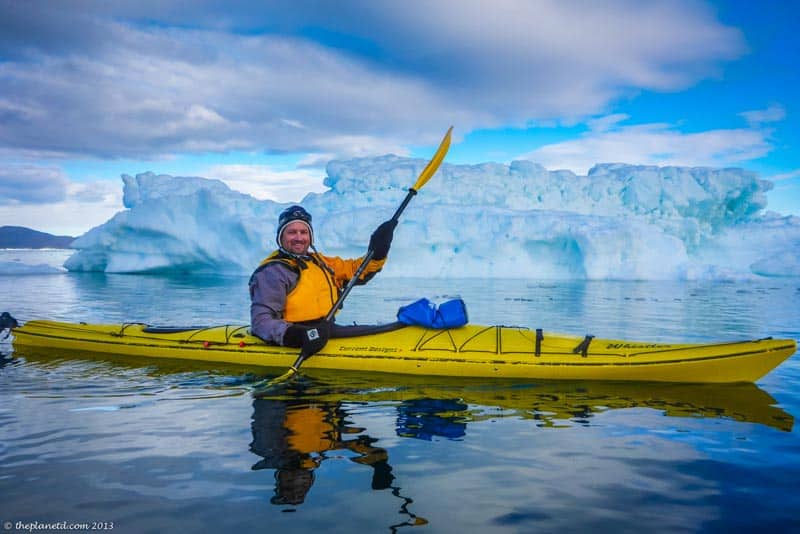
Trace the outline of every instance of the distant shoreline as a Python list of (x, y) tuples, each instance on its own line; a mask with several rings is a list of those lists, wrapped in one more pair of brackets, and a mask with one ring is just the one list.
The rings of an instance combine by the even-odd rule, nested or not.
[(36, 250), (47, 249), (69, 249), (71, 244), (76, 239), (71, 236), (58, 236), (24, 227), (16, 226), (2, 226), (0, 229), (0, 249), (32, 249)]

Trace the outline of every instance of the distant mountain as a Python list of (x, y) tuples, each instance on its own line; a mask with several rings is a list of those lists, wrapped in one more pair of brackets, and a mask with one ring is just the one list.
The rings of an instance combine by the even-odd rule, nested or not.
[(0, 248), (28, 248), (32, 249), (47, 248), (69, 248), (69, 246), (75, 238), (68, 236), (57, 236), (23, 227), (13, 226), (2, 226), (0, 229)]

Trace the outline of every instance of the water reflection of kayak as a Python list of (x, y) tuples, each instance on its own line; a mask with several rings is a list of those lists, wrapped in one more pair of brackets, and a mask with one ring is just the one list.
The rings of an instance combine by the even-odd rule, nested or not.
[[(794, 417), (776, 405), (777, 401), (764, 390), (752, 383), (722, 384), (690, 384), (647, 382), (486, 380), (442, 377), (392, 377), (365, 373), (307, 371), (301, 384), (290, 390), (281, 390), (265, 398), (276, 400), (302, 397), (313, 401), (388, 402), (405, 403), (399, 417), (446, 418), (451, 422), (447, 432), (436, 432), (432, 425), (419, 431), (420, 436), (432, 432), (443, 437), (452, 437), (465, 431), (458, 425), (504, 416), (537, 420), (538, 426), (554, 426), (565, 420), (589, 422), (593, 416), (611, 410), (631, 408), (645, 408), (657, 410), (670, 417), (715, 418), (766, 425), (784, 431), (792, 431)], [(427, 399), (426, 408), (414, 410), (412, 401)]]
[[(793, 417), (778, 407), (770, 395), (753, 384), (707, 385), (650, 383), (556, 382), (484, 381), (410, 377), (397, 381), (376, 380), (373, 374), (343, 373), (325, 373), (315, 377), (312, 373), (288, 388), (256, 399), (253, 404), (251, 452), (261, 457), (252, 469), (275, 469), (275, 486), (273, 504), (301, 504), (314, 483), (316, 470), (328, 458), (343, 458), (372, 468), (372, 490), (390, 489), (399, 493), (387, 450), (380, 447), (380, 440), (369, 435), (369, 429), (355, 426), (348, 409), (373, 402), (394, 413), (397, 437), (427, 440), (468, 438), (470, 426), (501, 417), (514, 417), (533, 420), (538, 427), (558, 428), (566, 423), (591, 425), (593, 417), (610, 410), (633, 408), (655, 409), (670, 417), (725, 419), (765, 425), (787, 432), (793, 429)], [(336, 451), (349, 451), (344, 456)]]
[[(342, 337), (331, 339), (322, 351), (304, 363), (304, 369), (331, 369), (431, 376), (576, 380), (620, 380), (706, 383), (754, 382), (792, 355), (797, 348), (794, 340), (767, 339), (699, 344), (655, 343), (558, 335), (517, 327), (469, 325), (457, 328), (437, 330), (414, 326), (361, 327), (354, 332), (346, 327), (337, 329)], [(34, 320), (13, 329), (15, 348), (24, 346), (88, 351), (147, 358), (169, 358), (263, 366), (286, 370), (297, 358), (297, 349), (268, 345), (249, 334), (246, 326), (223, 326), (204, 328), (153, 327), (141, 324), (91, 325)]]
[[(267, 394), (259, 393), (260, 397), (275, 400), (309, 399), (315, 401), (348, 402), (398, 402), (419, 399), (432, 399), (463, 404), (467, 409), (445, 410), (446, 404), (437, 413), (458, 413), (458, 418), (464, 422), (477, 421), (500, 415), (535, 419), (540, 426), (552, 426), (566, 419), (579, 420), (610, 410), (629, 408), (647, 408), (660, 410), (665, 416), (722, 418), (765, 425), (789, 432), (794, 424), (794, 417), (776, 405), (777, 401), (765, 391), (753, 383), (713, 384), (698, 384), (620, 381), (587, 381), (492, 379), (402, 375), (309, 369), (304, 369), (302, 378)], [(180, 360), (144, 360), (140, 358), (70, 350), (56, 350), (25, 346), (15, 350), (14, 356), (32, 361), (51, 362), (67, 359), (85, 359), (105, 361), (112, 365), (140, 368), (146, 363), (148, 375), (159, 376), (192, 371), (232, 376), (249, 376), (245, 383), (255, 382), (263, 372), (263, 368)]]

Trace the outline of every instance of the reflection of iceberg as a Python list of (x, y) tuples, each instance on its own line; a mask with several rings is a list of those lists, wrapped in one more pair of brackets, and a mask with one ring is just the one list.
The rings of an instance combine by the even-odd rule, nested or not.
[(44, 263), (33, 265), (17, 262), (6, 262), (0, 261), (0, 275), (11, 275), (15, 276), (24, 275), (56, 274), (65, 272), (65, 270), (60, 268), (54, 267)]

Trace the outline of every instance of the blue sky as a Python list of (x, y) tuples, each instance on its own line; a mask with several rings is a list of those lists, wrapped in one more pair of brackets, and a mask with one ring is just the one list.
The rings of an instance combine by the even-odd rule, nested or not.
[(282, 2), (143, 0), (137, 2), (72, 0), (28, 2), (0, 1), (0, 225), (15, 224), (59, 234), (79, 235), (122, 209), (120, 175), (144, 172), (217, 178), (260, 199), (299, 200), (307, 192), (321, 190), (328, 160), (393, 153), (427, 159), (448, 126), (454, 125), (454, 140), (447, 162), (468, 164), (529, 158), (551, 169), (568, 169), (583, 175), (596, 162), (746, 168), (773, 182), (768, 208), (786, 214), (800, 214), (800, 117), (797, 26), (800, 3), (781, 1), (557, 1), (501, 0)]

